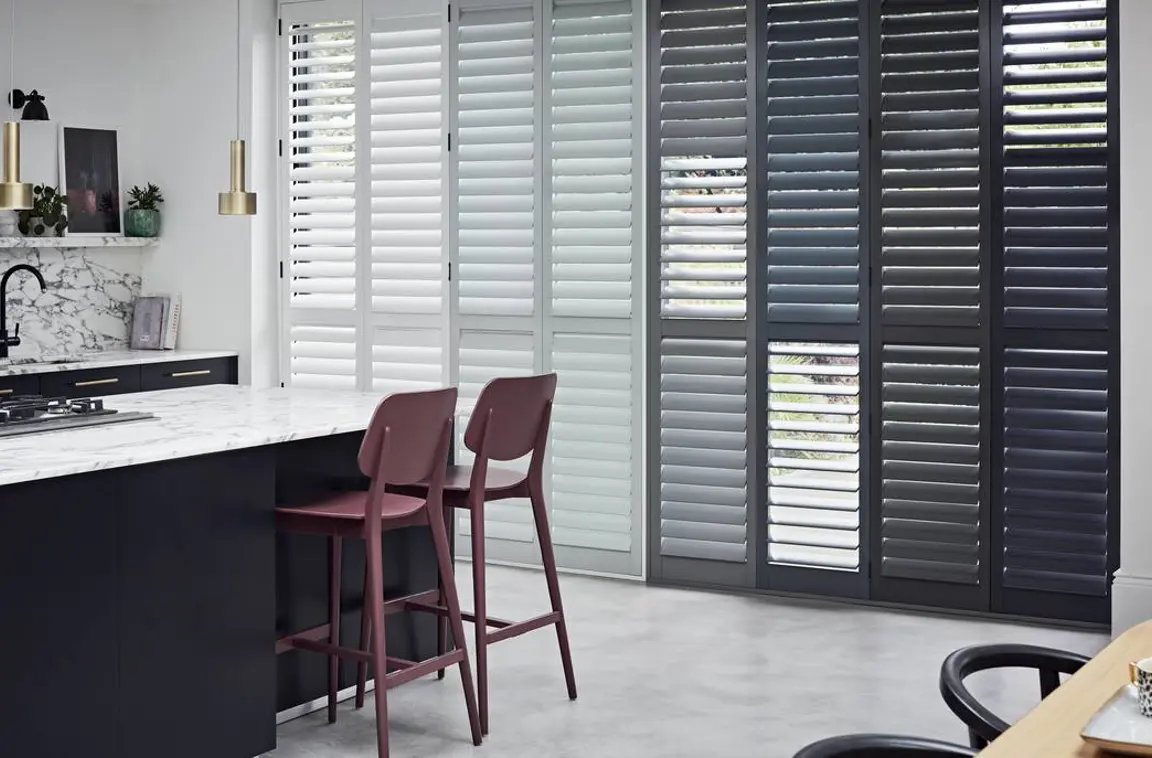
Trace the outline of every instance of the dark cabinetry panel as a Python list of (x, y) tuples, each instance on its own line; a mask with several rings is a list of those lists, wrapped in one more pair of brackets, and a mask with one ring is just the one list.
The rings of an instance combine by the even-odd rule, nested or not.
[(116, 758), (117, 752), (108, 748), (118, 743), (118, 707), (113, 696), (119, 680), (116, 652), (118, 641), (117, 539), (115, 513), (118, 489), (113, 472), (83, 476), (83, 487), (75, 477), (0, 488), (0, 617), (3, 628), (0, 656), (0, 753), (48, 758), (74, 758), (82, 755), (97, 758)]
[(40, 375), (40, 393), (51, 397), (60, 396), (76, 397), (85, 396), (105, 396), (140, 392), (140, 365), (121, 366), (44, 374)]
[(140, 366), (142, 391), (162, 390), (196, 386), (237, 383), (237, 362), (235, 358), (216, 359), (148, 364)]
[(16, 376), (0, 377), (0, 401), (6, 400), (19, 395), (33, 395), (40, 394), (40, 375), (20, 375)]

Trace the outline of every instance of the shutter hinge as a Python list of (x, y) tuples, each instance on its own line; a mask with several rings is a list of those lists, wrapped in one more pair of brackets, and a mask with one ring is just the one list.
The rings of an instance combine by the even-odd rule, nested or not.
[(870, 116), (867, 123), (867, 137), (870, 141), (873, 137), (873, 120)]
[(450, 2), (447, 6), (447, 19), (450, 24), (452, 20), (452, 6)]
[(284, 382), (281, 382), (280, 385), (281, 388), (284, 388), (286, 386)]
[(283, 261), (279, 261), (279, 278), (283, 279), (284, 275), (284, 265)]
[(452, 264), (450, 261), (447, 266), (448, 277), (448, 281), (451, 282), (452, 280)]
[(451, 152), (452, 148), (452, 134), (449, 132), (447, 135), (447, 146), (448, 152)]
[(278, 19), (278, 36), (283, 36), (283, 21), (282, 19)]
[(278, 140), (278, 153), (279, 157), (283, 157), (283, 140), (281, 139), (282, 140)]

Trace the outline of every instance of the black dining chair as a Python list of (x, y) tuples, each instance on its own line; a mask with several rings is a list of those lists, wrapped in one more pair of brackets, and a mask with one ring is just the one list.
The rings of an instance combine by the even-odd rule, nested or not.
[(951, 653), (942, 665), (940, 676), (940, 691), (950, 710), (968, 727), (971, 747), (981, 750), (1011, 726), (976, 699), (963, 682), (965, 678), (977, 672), (1002, 668), (1024, 668), (1037, 669), (1039, 673), (1041, 698), (1045, 698), (1060, 685), (1060, 674), (1073, 674), (1090, 660), (1078, 654), (1060, 650), (1021, 644), (998, 644), (966, 647)]
[(970, 758), (976, 755), (975, 751), (966, 747), (922, 738), (895, 735), (860, 734), (835, 737), (823, 740), (802, 749), (794, 758)]

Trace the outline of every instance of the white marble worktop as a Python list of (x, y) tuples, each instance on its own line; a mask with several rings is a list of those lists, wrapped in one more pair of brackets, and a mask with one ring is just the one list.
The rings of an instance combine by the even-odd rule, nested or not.
[(382, 396), (378, 394), (341, 391), (274, 388), (265, 389), (228, 384), (106, 397), (107, 407), (120, 411), (152, 412), (157, 418), (93, 427), (0, 438), (0, 485), (5, 485), (304, 439), (363, 431)]
[(7, 359), (0, 359), (0, 377), (105, 368), (120, 366), (156, 363), (202, 360), (237, 356), (236, 352), (220, 351), (173, 350), (108, 350), (63, 357), (47, 356), (35, 359), (23, 360), (18, 357)]

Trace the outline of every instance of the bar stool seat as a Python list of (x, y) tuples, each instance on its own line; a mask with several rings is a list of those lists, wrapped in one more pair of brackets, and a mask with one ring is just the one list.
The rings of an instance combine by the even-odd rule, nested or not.
[[(353, 492), (337, 493), (305, 505), (293, 506), (281, 506), (277, 508), (278, 519), (301, 518), (341, 519), (363, 522), (365, 518), (365, 509), (369, 493), (365, 491), (351, 491)], [(424, 507), (426, 501), (422, 498), (393, 493), (384, 493), (380, 500), (382, 518), (387, 519), (403, 518), (419, 511)]]
[[(464, 508), (471, 507), (467, 498), (452, 497), (452, 493), (466, 493), (471, 489), (472, 466), (449, 466), (444, 486), (445, 490), (446, 505)], [(492, 493), (514, 489), (524, 489), (523, 495), (509, 495), (527, 497), (527, 474), (512, 470), (493, 467), (489, 466), (485, 480), (485, 492)], [(423, 488), (428, 483), (422, 483)]]

